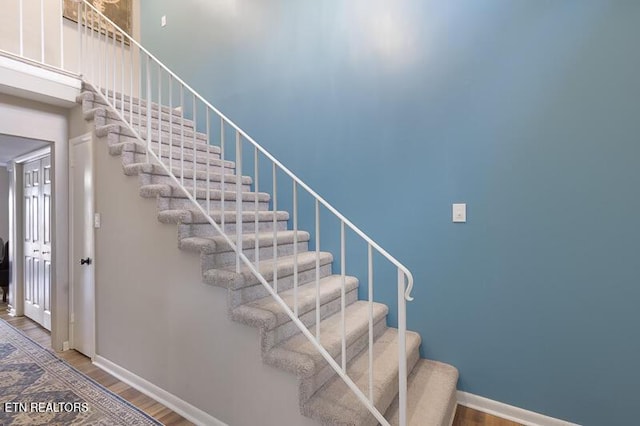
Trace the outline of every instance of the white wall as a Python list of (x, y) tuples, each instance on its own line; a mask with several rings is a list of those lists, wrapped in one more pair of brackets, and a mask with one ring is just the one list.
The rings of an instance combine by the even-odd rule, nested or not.
[(97, 354), (136, 374), (226, 423), (233, 426), (268, 424), (296, 425), (300, 426), (316, 424), (299, 414), (297, 395), (298, 386), (295, 376), (262, 364), (258, 330), (231, 321), (228, 317), (227, 291), (202, 283), (200, 256), (178, 250), (176, 225), (161, 225), (157, 220), (156, 201), (139, 197), (138, 177), (123, 176), (120, 158), (108, 155), (105, 139), (94, 139), (96, 174), (96, 212), (101, 214), (101, 228), (96, 230), (96, 248)]
[(6, 167), (0, 165), (0, 237), (6, 242), (9, 238), (9, 215), (8, 217), (9, 209), (8, 205), (9, 195), (9, 174)]
[[(0, 93), (0, 133), (52, 142), (53, 146), (52, 154), (54, 174), (54, 208), (52, 212), (53, 234), (54, 245), (52, 262), (54, 269), (52, 296), (52, 346), (57, 350), (62, 350), (62, 342), (68, 340), (68, 292), (69, 288), (68, 269), (68, 137), (67, 115), (68, 110), (47, 105), (6, 95)], [(20, 292), (10, 291), (11, 297), (19, 297)]]

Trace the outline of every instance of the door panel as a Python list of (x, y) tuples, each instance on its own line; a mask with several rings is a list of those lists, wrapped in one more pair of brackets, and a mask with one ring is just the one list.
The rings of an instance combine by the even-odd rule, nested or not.
[[(72, 280), (73, 302), (72, 309), (73, 315), (72, 338), (74, 348), (80, 352), (92, 358), (95, 354), (95, 283), (94, 240), (93, 217), (94, 212), (93, 193), (92, 150), (91, 141), (91, 136), (76, 139), (71, 141), (71, 189), (72, 245)], [(93, 259), (90, 264), (81, 264), (79, 260), (88, 258)]]
[(37, 322), (47, 329), (51, 330), (51, 195), (51, 159), (49, 155), (40, 159), (25, 163), (23, 168), (24, 178), (24, 246), (24, 287), (25, 293), (24, 307), (25, 315)]

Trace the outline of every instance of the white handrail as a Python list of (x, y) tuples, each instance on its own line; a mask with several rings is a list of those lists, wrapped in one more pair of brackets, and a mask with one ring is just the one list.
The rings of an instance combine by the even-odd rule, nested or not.
[[(240, 272), (241, 264), (253, 274), (303, 334), (381, 424), (390, 424), (374, 405), (373, 388), (373, 260), (372, 253), (374, 249), (397, 268), (398, 314), (398, 372), (399, 418), (401, 426), (406, 425), (407, 379), (406, 336), (406, 302), (412, 300), (413, 276), (409, 270), (344, 216), (228, 118), (87, 0), (76, 0), (78, 4), (78, 28), (83, 17), (80, 13), (80, 4), (91, 11), (91, 31), (92, 47), (95, 46), (95, 18), (98, 18), (98, 42), (105, 46), (103, 65), (101, 46), (98, 52), (98, 82), (91, 81), (84, 75), (86, 82), (103, 101), (112, 107), (117, 116), (146, 149), (147, 161), (156, 161), (187, 198), (236, 253), (236, 272)], [(305, 190), (315, 201), (316, 223), (316, 337), (312, 334), (298, 316), (298, 263), (294, 260), (293, 285), (293, 311), (278, 294), (277, 271), (278, 218), (276, 172), (278, 168), (293, 181), (293, 243), (294, 259), (298, 258), (298, 188)], [(369, 299), (369, 371), (368, 396), (364, 394), (347, 374), (346, 309), (346, 249), (345, 230), (346, 226), (367, 243), (368, 253)], [(258, 172), (258, 152), (270, 161), (273, 168), (273, 253), (274, 265), (273, 288), (258, 269), (259, 256), (258, 215), (259, 194), (256, 181), (254, 205), (255, 265), (243, 252), (242, 139), (253, 145), (256, 179)], [(319, 239), (320, 233), (319, 210), (321, 204), (340, 221), (341, 301), (341, 359), (339, 364), (320, 343), (320, 293), (319, 289), (320, 271)], [(180, 113), (180, 164), (179, 179), (173, 171), (173, 121), (172, 98), (174, 81), (179, 85), (180, 107), (185, 108), (184, 90), (192, 96), (193, 120), (192, 128), (193, 158), (193, 192), (185, 187), (185, 113)], [(133, 93), (129, 99), (130, 108), (128, 121), (124, 109), (124, 93), (120, 93), (120, 110), (116, 107), (118, 99), (116, 91), (116, 33), (122, 36), (120, 47), (122, 51), (121, 91), (124, 87), (125, 72), (124, 53), (124, 38), (128, 40), (131, 47), (130, 64), (131, 72), (129, 88), (133, 91), (133, 45), (138, 49), (138, 64), (142, 67), (143, 53), (146, 57), (146, 99), (142, 101), (142, 69), (138, 69), (138, 121), (136, 129), (133, 123)], [(212, 217), (210, 207), (210, 130), (209, 115), (212, 111), (220, 118), (221, 170), (221, 217), (219, 225)], [(235, 214), (235, 242), (225, 231), (225, 168), (224, 145), (225, 124), (235, 129)], [(196, 116), (197, 100), (206, 106), (207, 170), (206, 210), (198, 201), (197, 174), (198, 167), (196, 146), (197, 138)], [(169, 140), (168, 167), (162, 159), (162, 70), (169, 75)], [(151, 62), (158, 66), (158, 155), (152, 150), (152, 111), (153, 107)], [(110, 31), (114, 31), (111, 46), (113, 52), (113, 78), (110, 82), (108, 60)], [(90, 36), (80, 32), (79, 51), (81, 55), (88, 41), (81, 38)], [(142, 102), (146, 102), (146, 124), (142, 120)], [(104, 70), (104, 87), (100, 75)], [(143, 139), (142, 130), (146, 128), (147, 133)], [(112, 94), (108, 93), (112, 84)]]
[(374, 248), (382, 255), (404, 272), (408, 280), (405, 295), (406, 301), (412, 301), (411, 293), (414, 283), (413, 276), (409, 269), (396, 259), (367, 235), (312, 189), (252, 138), (238, 126), (204, 98), (189, 85), (128, 34), (108, 18), (95, 8), (92, 4), (85, 0), (82, 1), (96, 12), (111, 25), (112, 25), (151, 59), (155, 62), (210, 109), (260, 151), (265, 156), (313, 197), (315, 198), (363, 239)]

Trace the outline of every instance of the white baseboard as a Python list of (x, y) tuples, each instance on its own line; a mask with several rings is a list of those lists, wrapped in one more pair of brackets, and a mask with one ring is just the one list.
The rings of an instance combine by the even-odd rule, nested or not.
[(169, 408), (175, 412), (196, 425), (211, 426), (227, 426), (226, 424), (205, 412), (146, 380), (112, 362), (101, 356), (96, 355), (93, 364), (146, 395)]
[(579, 426), (577, 424), (551, 417), (496, 401), (466, 392), (457, 391), (457, 400), (460, 405), (493, 415), (528, 426)]

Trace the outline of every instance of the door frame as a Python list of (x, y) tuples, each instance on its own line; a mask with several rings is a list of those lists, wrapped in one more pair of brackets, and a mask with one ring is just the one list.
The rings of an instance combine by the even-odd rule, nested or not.
[[(35, 150), (12, 159), (8, 165), (8, 170), (12, 174), (10, 185), (9, 225), (10, 229), (10, 263), (11, 267), (9, 296), (10, 316), (24, 316), (24, 228), (23, 189), (23, 165), (28, 162), (42, 158), (50, 154), (52, 167), (51, 177), (52, 181), (52, 206), (55, 206), (55, 181), (54, 148), (52, 142), (42, 141), (48, 143), (47, 147)], [(51, 224), (51, 234), (52, 260), (55, 254), (55, 223), (52, 213)], [(55, 263), (52, 261), (51, 294), (56, 290), (55, 277)]]
[[(88, 195), (91, 199), (91, 218), (95, 213), (95, 184), (94, 149), (93, 134), (90, 132), (74, 138), (69, 141), (69, 249), (69, 277), (70, 281), (69, 290), (69, 338), (70, 348), (76, 349), (74, 332), (75, 316), (75, 294), (76, 278), (74, 275), (74, 265), (77, 260), (75, 254), (74, 237), (76, 230), (76, 223), (73, 209), (75, 198), (73, 189), (74, 187), (74, 170), (76, 166), (74, 147), (79, 144), (88, 143), (91, 174), (93, 184), (91, 188), (87, 189)], [(86, 354), (93, 361), (96, 355), (96, 304), (95, 267), (92, 268), (93, 276), (90, 291), (93, 294), (91, 308), (93, 312), (92, 319), (92, 323), (88, 326), (93, 329), (93, 335), (90, 354)], [(91, 257), (95, 259), (95, 232), (93, 224), (86, 224), (85, 235), (90, 235)]]

